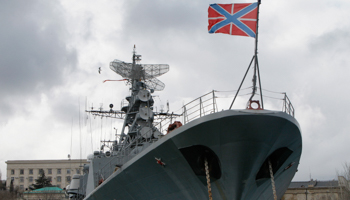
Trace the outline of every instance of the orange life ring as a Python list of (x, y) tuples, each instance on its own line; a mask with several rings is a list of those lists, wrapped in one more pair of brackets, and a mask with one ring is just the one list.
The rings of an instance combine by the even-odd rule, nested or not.
[(167, 130), (167, 134), (176, 129), (182, 126), (182, 123), (179, 121), (175, 121), (174, 123), (169, 125)]
[[(248, 109), (257, 110), (262, 110), (262, 108), (261, 108), (259, 100), (250, 100), (249, 102)], [(256, 103), (258, 106), (258, 108), (254, 108), (252, 107), (252, 103)]]

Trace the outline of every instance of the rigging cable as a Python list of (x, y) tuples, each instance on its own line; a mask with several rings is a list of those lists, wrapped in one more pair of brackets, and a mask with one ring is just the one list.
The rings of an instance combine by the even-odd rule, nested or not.
[(72, 145), (73, 131), (73, 116), (72, 118), (71, 131), (71, 140), (70, 153), (70, 158), (72, 155)]
[(80, 137), (79, 135), (80, 139), (80, 166), (82, 166), (82, 148), (81, 141), (82, 143), (81, 138), (81, 124), (80, 111), (81, 111), (80, 108), (80, 98), (79, 100), (79, 125)]
[[(103, 140), (102, 139), (102, 128), (103, 124), (102, 126), (103, 121), (103, 117), (101, 117), (101, 127), (99, 128), (101, 128), (100, 132), (101, 130), (100, 135), (100, 140), (99, 141)], [(98, 145), (99, 147), (99, 144)]]
[(273, 93), (282, 94), (287, 94), (284, 92), (277, 92), (264, 89), (262, 89), (262, 90)]
[(91, 152), (93, 152), (93, 138), (92, 133), (93, 135), (91, 124), (91, 117), (89, 118), (90, 124), (90, 129), (91, 143)]
[(107, 129), (108, 129), (107, 122), (108, 124), (107, 118), (109, 117), (104, 118), (107, 119), (105, 121), (105, 125), (107, 128), (105, 128), (105, 132), (103, 140), (106, 140)]
[[(233, 90), (223, 91), (213, 90), (216, 92), (237, 92), (238, 90)], [(244, 90), (250, 89), (254, 86), (252, 86), (242, 89), (239, 90)]]

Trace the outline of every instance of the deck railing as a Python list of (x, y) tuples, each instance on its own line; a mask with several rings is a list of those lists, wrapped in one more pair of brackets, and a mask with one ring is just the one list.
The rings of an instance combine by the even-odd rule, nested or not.
[(283, 106), (282, 111), (294, 117), (295, 111), (293, 106), (290, 100), (286, 94), (287, 93), (284, 93), (283, 104)]
[[(221, 92), (214, 90), (201, 96), (182, 106), (181, 110), (182, 110), (181, 114), (175, 116), (171, 115), (155, 124), (156, 126), (163, 134), (167, 132), (167, 127), (175, 121), (179, 121), (183, 124), (189, 123), (189, 122), (209, 114), (213, 113), (218, 112), (218, 108), (216, 100), (218, 98), (217, 93)], [(278, 98), (274, 97), (273, 99), (282, 100), (283, 104), (282, 111), (294, 117), (295, 111), (293, 106), (291, 102), (286, 93), (278, 93), (284, 96)]]
[[(161, 119), (154, 123), (155, 126), (164, 136), (167, 132), (167, 127), (175, 121), (179, 121), (183, 124), (185, 124), (204, 116), (210, 114), (218, 112), (218, 108), (216, 100), (218, 91), (214, 90), (197, 98), (186, 104), (181, 108), (182, 112), (181, 114), (171, 114), (166, 117)], [(96, 179), (94, 180), (98, 181), (100, 176), (104, 178), (103, 179), (108, 177), (113, 173), (115, 164), (118, 163), (118, 159), (124, 158), (122, 159), (126, 161), (134, 156), (130, 155), (132, 145), (138, 147), (138, 140), (135, 139), (126, 145), (121, 146), (117, 154), (107, 163), (101, 167), (99, 171), (95, 173)], [(279, 98), (274, 98), (283, 101), (282, 111), (294, 117), (294, 108), (291, 102), (286, 93), (279, 93), (284, 95), (283, 99)], [(147, 141), (151, 143), (155, 142), (156, 140), (149, 138)]]
[(169, 125), (173, 123), (175, 121), (179, 121), (183, 124), (185, 124), (196, 119), (209, 114), (214, 113), (218, 111), (218, 108), (216, 102), (215, 92), (214, 90), (210, 92), (201, 96), (182, 106), (181, 110), (181, 114), (175, 115), (171, 115), (155, 124), (155, 125), (162, 134), (167, 133), (167, 129)]
[(204, 95), (199, 97), (183, 106), (182, 109), (183, 123), (185, 124), (193, 120), (209, 114), (217, 112), (218, 110), (215, 98), (215, 92), (214, 90)]

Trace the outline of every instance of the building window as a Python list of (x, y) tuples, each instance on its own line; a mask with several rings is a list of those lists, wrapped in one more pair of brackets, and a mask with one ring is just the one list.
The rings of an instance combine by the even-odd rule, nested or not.
[(61, 174), (61, 169), (57, 169), (57, 174)]
[(11, 177), (11, 181), (14, 181), (14, 177)]
[(14, 175), (15, 174), (15, 170), (13, 168), (11, 171), (11, 175)]
[(20, 175), (23, 175), (24, 173), (24, 169), (20, 169)]
[(33, 169), (29, 169), (29, 174), (33, 175), (31, 174), (33, 174)]
[(67, 174), (70, 174), (71, 172), (71, 170), (69, 169), (67, 169)]
[(66, 179), (67, 182), (70, 182), (71, 180), (71, 176), (67, 176)]
[(50, 176), (48, 176), (47, 179), (51, 182), (52, 181), (52, 177)]
[(48, 169), (48, 174), (52, 174), (52, 169)]
[(24, 181), (24, 177), (20, 177), (20, 182), (23, 183)]
[(22, 185), (20, 185), (19, 189), (22, 190), (24, 190), (24, 186)]
[(43, 169), (39, 169), (38, 172), (40, 174), (44, 172), (44, 170)]
[(76, 170), (76, 174), (80, 174), (80, 169), (77, 168)]
[(57, 176), (57, 182), (61, 182), (61, 176)]
[(29, 177), (29, 182), (33, 182), (33, 177)]

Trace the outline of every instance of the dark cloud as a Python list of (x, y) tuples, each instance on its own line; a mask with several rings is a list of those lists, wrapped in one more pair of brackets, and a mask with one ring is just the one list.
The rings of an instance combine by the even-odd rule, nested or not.
[(195, 31), (194, 28), (198, 29), (197, 23), (200, 19), (201, 10), (195, 8), (200, 3), (196, 2), (181, 1), (174, 3), (167, 1), (158, 0), (160, 1), (137, 1), (129, 2), (124, 6), (126, 6), (124, 14), (125, 14), (125, 19), (123, 24), (125, 28), (123, 32), (127, 35), (132, 35), (146, 37), (150, 35), (155, 35), (167, 33), (170, 34), (181, 34), (181, 32)]
[(75, 67), (77, 58), (75, 50), (68, 48), (67, 41), (69, 38), (66, 28), (61, 5), (56, 1), (3, 1), (0, 10), (0, 24), (2, 24), (0, 35), (0, 84), (1, 104), (0, 108), (2, 113), (10, 114), (11, 110), (11, 102), (16, 101), (17, 98), (26, 99), (33, 97), (37, 97), (37, 94), (45, 92), (56, 85), (62, 84), (64, 73)]
[[(325, 56), (329, 58), (332, 62), (336, 61), (341, 63), (344, 59), (350, 59), (347, 57), (342, 57), (345, 55), (349, 55), (349, 52), (350, 34), (349, 30), (345, 29), (336, 29), (329, 32), (327, 32), (318, 37), (314, 38), (312, 38), (310, 43), (309, 46), (310, 52), (312, 52), (315, 57), (319, 57), (320, 56), (325, 57)], [(347, 25), (350, 26), (350, 23)]]

